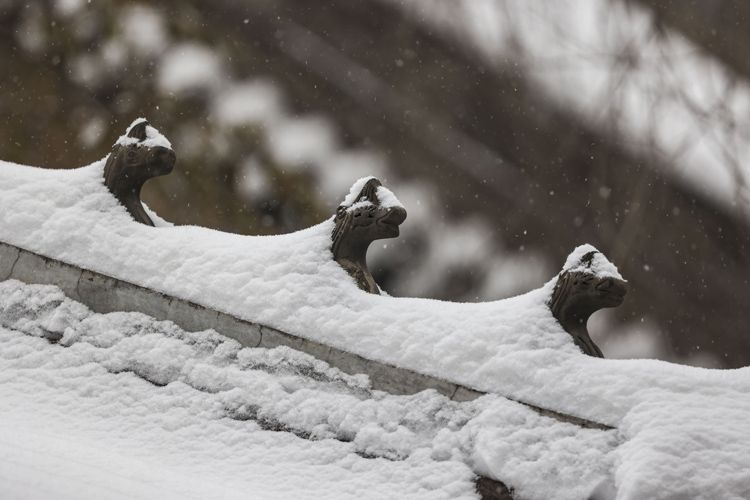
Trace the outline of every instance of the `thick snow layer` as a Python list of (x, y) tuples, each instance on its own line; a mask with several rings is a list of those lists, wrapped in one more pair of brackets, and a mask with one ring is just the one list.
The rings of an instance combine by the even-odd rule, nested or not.
[(157, 146), (172, 149), (170, 141), (155, 128), (150, 125), (146, 125), (146, 140), (140, 142), (138, 138), (129, 137), (128, 135), (135, 126), (147, 120), (144, 118), (138, 118), (132, 122), (130, 126), (127, 128), (126, 133), (118, 138), (116, 144), (123, 146), (135, 144), (141, 147), (152, 147)]
[(394, 193), (387, 188), (383, 186), (379, 186), (376, 193), (381, 205), (386, 208), (397, 207), (403, 207), (403, 206)]
[(11, 244), (250, 320), (380, 361), (387, 362), (474, 388), (615, 426), (633, 409), (643, 404), (694, 391), (711, 396), (750, 391), (748, 372), (697, 369), (653, 360), (606, 360), (583, 356), (545, 306), (554, 286), (554, 279), (541, 288), (510, 299), (493, 302), (466, 304), (414, 298), (396, 298), (363, 293), (332, 258), (329, 247), (333, 223), (331, 219), (299, 232), (277, 236), (249, 237), (189, 226), (172, 227), (157, 219), (155, 228), (135, 223), (102, 183), (103, 160), (75, 170), (48, 170), (0, 162), (0, 240)]
[(354, 203), (346, 208), (347, 213), (348, 212), (353, 212), (357, 210), (358, 209), (368, 207), (374, 207), (375, 205), (374, 203), (366, 199), (361, 200), (363, 201), (359, 201)]
[[(582, 272), (592, 274), (603, 277), (614, 277), (622, 280), (623, 278), (620, 274), (616, 266), (612, 263), (592, 245), (588, 244), (584, 244), (577, 247), (568, 257), (563, 267), (563, 271), (576, 272)], [(584, 255), (594, 252), (590, 263), (584, 264), (581, 261)]]
[(375, 177), (370, 175), (360, 178), (353, 183), (349, 191), (349, 192), (339, 206), (350, 207), (356, 202), (359, 195), (366, 183)]
[[(750, 498), (750, 443), (747, 438), (750, 433), (750, 403), (747, 390), (718, 392), (695, 388), (687, 389), (681, 394), (667, 394), (658, 390), (644, 403), (634, 408), (621, 422), (620, 432), (628, 439), (616, 452), (614, 458), (616, 465), (614, 479), (618, 489), (618, 499), (731, 499), (738, 500)], [(746, 381), (749, 373), (743, 368), (741, 375)]]
[[(373, 200), (367, 200), (365, 196), (364, 200), (357, 201), (359, 195), (362, 189), (368, 181), (374, 178), (374, 176), (366, 176), (356, 180), (351, 187), (349, 192), (339, 206), (347, 207), (348, 212), (357, 208), (372, 205), (374, 204)], [(378, 199), (378, 204), (385, 208), (399, 207), (403, 209), (403, 206), (393, 192), (384, 186), (377, 186), (376, 195)]]
[(394, 396), (371, 390), (366, 376), (349, 376), (307, 355), (285, 348), (249, 349), (212, 331), (189, 333), (166, 321), (160, 322), (139, 313), (94, 314), (82, 305), (65, 298), (57, 287), (0, 282), (0, 479), (5, 498), (62, 498), (394, 498), (456, 499), (475, 498), (472, 469), (499, 479), (514, 488), (520, 499), (581, 499), (610, 475), (612, 449), (617, 445), (616, 432), (584, 429), (541, 416), (521, 405), (490, 394), (473, 402), (457, 403), (429, 390), (412, 396)]
[(138, 313), (94, 314), (84, 306), (66, 298), (57, 287), (0, 282), (0, 483), (6, 498), (93, 498), (246, 498), (251, 491), (253, 498), (473, 498), (472, 470), (506, 482), (520, 499), (585, 499), (593, 489), (615, 488), (618, 499), (742, 499), (750, 497), (750, 445), (743, 437), (750, 433), (748, 388), (736, 382), (747, 379), (747, 370), (723, 371), (723, 390), (687, 378), (681, 388), (642, 387), (642, 403), (631, 408), (616, 431), (584, 429), (539, 415), (525, 407), (492, 394), (468, 403), (456, 403), (430, 390), (411, 396), (394, 396), (371, 390), (366, 376), (349, 376), (307, 355), (288, 349), (242, 349), (236, 342), (212, 332), (185, 332), (166, 320), (161, 322)]

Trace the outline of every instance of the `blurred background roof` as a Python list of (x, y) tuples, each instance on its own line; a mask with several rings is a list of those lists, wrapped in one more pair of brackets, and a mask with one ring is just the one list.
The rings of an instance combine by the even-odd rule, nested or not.
[(356, 178), (375, 174), (398, 195), (410, 212), (399, 239), (379, 242), (371, 253), (372, 269), (388, 293), (464, 301), (494, 300), (535, 288), (554, 275), (575, 245), (590, 241), (618, 265), (632, 287), (624, 306), (596, 315), (591, 331), (607, 357), (652, 357), (706, 366), (736, 367), (750, 364), (748, 278), (750, 127), (750, 3), (739, 0), (668, 1), (646, 0), (565, 0), (539, 3), (520, 0), (237, 0), (144, 2), (64, 0), (27, 2), (0, 0), (0, 158), (25, 164), (67, 169), (101, 159), (132, 119), (144, 115), (173, 142), (179, 160), (174, 174), (147, 184), (143, 199), (162, 216), (179, 224), (197, 224), (245, 234), (272, 234), (300, 229), (328, 218)]

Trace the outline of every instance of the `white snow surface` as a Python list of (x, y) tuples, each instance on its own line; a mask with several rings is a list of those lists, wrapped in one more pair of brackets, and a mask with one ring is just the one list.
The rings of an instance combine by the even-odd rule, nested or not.
[(348, 212), (353, 212), (358, 209), (372, 206), (374, 208), (375, 204), (365, 198), (365, 199), (362, 200), (354, 203), (346, 208), (347, 213)]
[[(357, 201), (360, 193), (363, 188), (368, 181), (376, 177), (369, 175), (356, 180), (352, 185), (349, 192), (339, 206), (346, 207), (348, 211), (364, 206), (375, 205), (373, 200), (364, 199)], [(399, 207), (403, 209), (403, 206), (394, 193), (383, 185), (377, 187), (376, 191), (376, 195), (378, 199), (378, 204), (385, 208)]]
[(368, 181), (375, 178), (374, 176), (370, 175), (358, 179), (353, 183), (348, 193), (345, 197), (343, 201), (340, 206), (346, 207), (350, 207), (356, 202), (359, 195), (361, 191), (365, 185)]
[(366, 376), (349, 376), (307, 355), (287, 348), (249, 349), (212, 331), (187, 333), (168, 321), (158, 321), (139, 313), (96, 314), (64, 296), (57, 287), (0, 281), (0, 479), (4, 498), (263, 498), (462, 499), (475, 498), (472, 469), (503, 479), (522, 498), (583, 499), (609, 473), (611, 451), (617, 443), (615, 431), (588, 430), (540, 416), (524, 406), (493, 395), (469, 403), (457, 403), (431, 390), (410, 396), (395, 396), (371, 390)]
[[(750, 369), (714, 370), (689, 367), (653, 360), (606, 360), (582, 355), (545, 306), (556, 280), (521, 296), (494, 302), (467, 304), (412, 298), (397, 298), (363, 293), (333, 260), (329, 251), (332, 220), (292, 234), (261, 237), (240, 236), (192, 226), (169, 226), (157, 219), (157, 228), (134, 223), (102, 183), (103, 160), (84, 168), (62, 171), (0, 163), (0, 240), (11, 244), (99, 272), (368, 357), (500, 395), (615, 426), (622, 444), (615, 450), (612, 477), (620, 498), (748, 498), (750, 447), (742, 438), (750, 433)], [(525, 445), (507, 441), (515, 430), (489, 430), (493, 437), (483, 436), (470, 454), (475, 467), (511, 484), (529, 462), (516, 463), (513, 454), (525, 450)], [(536, 440), (545, 433), (524, 430), (518, 438)], [(604, 273), (613, 269), (598, 259), (591, 264)], [(540, 437), (539, 460), (549, 443)], [(13, 356), (15, 347), (2, 348), (3, 357)], [(577, 448), (579, 460), (589, 456)], [(571, 462), (555, 459), (557, 467)], [(584, 254), (590, 246), (574, 252)]]
[(582, 499), (599, 486), (613, 483), (619, 499), (741, 499), (750, 494), (747, 472), (750, 462), (750, 445), (741, 437), (750, 432), (747, 391), (698, 389), (687, 383), (680, 394), (644, 388), (644, 401), (628, 413), (616, 431), (585, 429), (536, 414), (526, 407), (492, 394), (464, 404), (452, 401), (431, 390), (410, 396), (395, 396), (372, 390), (366, 377), (345, 374), (305, 354), (282, 347), (270, 350), (246, 348), (212, 331), (187, 333), (168, 321), (158, 321), (139, 313), (94, 314), (53, 286), (28, 285), (12, 280), (0, 283), (0, 482), (5, 498), (284, 498), (474, 498), (472, 470), (506, 482), (520, 499)]
[(381, 185), (377, 189), (376, 193), (382, 207), (387, 208), (398, 207), (403, 208), (403, 206), (393, 192), (387, 188)]
[[(576, 272), (582, 272), (595, 275), (601, 277), (611, 277), (624, 280), (616, 266), (593, 246), (589, 244), (585, 244), (577, 247), (568, 257), (563, 267), (563, 271)], [(591, 252), (595, 252), (591, 262), (586, 265), (581, 262), (582, 257)]]
[(157, 146), (172, 149), (171, 142), (155, 128), (149, 124), (146, 127), (146, 140), (140, 141), (133, 137), (129, 137), (128, 135), (135, 126), (147, 120), (141, 117), (133, 121), (127, 129), (124, 135), (120, 136), (116, 142), (117, 145), (125, 146), (134, 144), (140, 147), (152, 147)]
[[(545, 305), (554, 286), (554, 278), (541, 288), (510, 299), (484, 303), (453, 303), (426, 299), (377, 296), (360, 291), (345, 271), (332, 260), (329, 248), (333, 223), (331, 219), (305, 230), (278, 236), (241, 236), (193, 226), (166, 227), (160, 220), (156, 228), (135, 223), (102, 183), (103, 160), (81, 169), (51, 170), (0, 163), (0, 240), (11, 244), (143, 286), (368, 357), (568, 413), (614, 425), (638, 402), (642, 387), (681, 387), (685, 377), (703, 381), (724, 378), (724, 372), (707, 372), (650, 360), (601, 360), (582, 355)], [(350, 203), (352, 196), (368, 178), (359, 179), (343, 203)]]

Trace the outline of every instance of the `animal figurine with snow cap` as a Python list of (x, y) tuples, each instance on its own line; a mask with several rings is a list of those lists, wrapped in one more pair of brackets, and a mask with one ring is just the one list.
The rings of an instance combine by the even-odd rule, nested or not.
[(604, 255), (591, 245), (582, 245), (571, 254), (558, 277), (548, 305), (552, 313), (567, 333), (571, 335), (576, 345), (587, 355), (598, 357), (604, 357), (601, 351), (591, 338), (587, 329), (587, 323), (590, 316), (599, 309), (619, 306), (623, 302), (627, 289), (626, 281), (622, 278), (616, 268)]
[(380, 290), (367, 266), (366, 255), (370, 244), (377, 239), (396, 238), (399, 234), (399, 225), (405, 220), (407, 213), (392, 193), (382, 185), (380, 181), (374, 177), (362, 178), (354, 184), (348, 196), (338, 208), (334, 220), (335, 226), (331, 236), (332, 242), (331, 250), (335, 261), (352, 277), (359, 288), (369, 293), (380, 294)]
[(137, 222), (148, 225), (153, 226), (153, 222), (145, 210), (140, 198), (141, 189), (145, 182), (151, 178), (168, 174), (172, 171), (176, 160), (176, 156), (169, 141), (165, 138), (143, 118), (138, 118), (128, 128), (125, 135), (120, 137), (114, 145), (104, 167), (104, 183), (110, 191), (126, 209)]

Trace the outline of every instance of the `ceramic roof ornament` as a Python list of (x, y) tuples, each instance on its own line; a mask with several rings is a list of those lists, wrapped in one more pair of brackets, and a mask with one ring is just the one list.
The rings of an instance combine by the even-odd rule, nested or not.
[(352, 187), (349, 194), (338, 208), (334, 219), (335, 227), (331, 235), (333, 257), (352, 277), (359, 288), (370, 293), (380, 294), (380, 290), (367, 266), (366, 255), (370, 244), (375, 240), (393, 238), (399, 236), (399, 225), (405, 220), (407, 213), (393, 193), (384, 187), (379, 180), (373, 177), (367, 177), (357, 181)]
[(591, 245), (582, 245), (571, 253), (557, 279), (554, 290), (548, 304), (553, 315), (567, 332), (572, 336), (577, 346), (586, 354), (597, 357), (604, 357), (601, 351), (591, 338), (587, 329), (587, 323), (590, 316), (599, 309), (620, 306), (627, 291), (627, 284), (615, 267), (604, 255)]
[(137, 222), (153, 226), (153, 222), (145, 210), (140, 198), (141, 189), (145, 182), (151, 178), (168, 174), (172, 171), (176, 160), (176, 156), (168, 140), (162, 135), (143, 118), (139, 118), (132, 123), (125, 133), (113, 146), (111, 154), (107, 158), (104, 170), (104, 182), (106, 186)]

